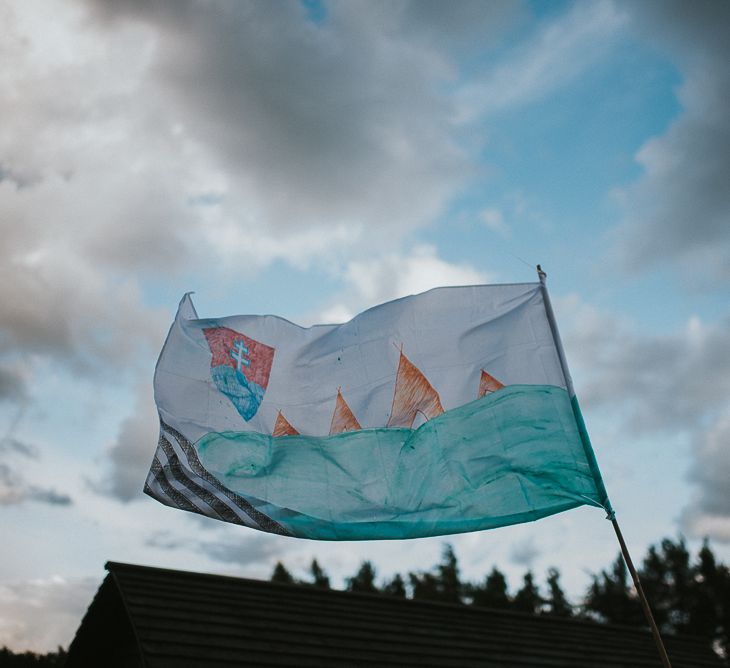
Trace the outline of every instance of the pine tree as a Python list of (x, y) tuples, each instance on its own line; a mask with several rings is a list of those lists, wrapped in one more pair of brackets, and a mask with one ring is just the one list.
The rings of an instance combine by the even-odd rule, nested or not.
[(573, 610), (571, 605), (568, 601), (559, 583), (560, 573), (555, 567), (548, 570), (547, 584), (548, 590), (548, 597), (546, 600), (547, 608), (545, 612), (546, 614), (559, 617), (569, 617), (573, 615)]
[(294, 583), (294, 578), (280, 561), (277, 562), (270, 578), (272, 582), (277, 582), (286, 584), (290, 584)]
[(383, 586), (382, 592), (387, 595), (399, 598), (406, 598), (406, 592), (405, 583), (401, 575), (397, 573), (390, 581)]
[(628, 574), (621, 554), (619, 553), (609, 572), (605, 570), (594, 576), (584, 601), (584, 608), (588, 614), (604, 622), (640, 626), (644, 624), (644, 619), (639, 603), (630, 592), (628, 581)]
[(530, 570), (524, 575), (522, 588), (516, 593), (512, 603), (513, 609), (534, 614), (540, 611), (543, 601), (534, 582), (534, 576)]
[(508, 593), (507, 584), (504, 574), (494, 566), (482, 585), (470, 585), (469, 591), (473, 605), (498, 609), (505, 609), (510, 607), (510, 602)]
[(462, 594), (463, 586), (460, 580), (457, 558), (451, 546), (447, 544), (444, 548), (441, 563), (436, 566), (435, 572), (415, 573), (409, 573), (410, 580), (414, 599), (424, 599), (437, 600), (445, 602), (458, 603), (462, 602)]
[(364, 561), (361, 565), (359, 570), (355, 576), (347, 579), (347, 590), (353, 592), (376, 593), (380, 592), (375, 584), (376, 573), (371, 561)]
[(313, 559), (310, 568), (311, 580), (309, 583), (316, 587), (326, 589), (330, 589), (330, 581), (329, 577), (322, 568), (321, 568), (316, 559)]
[(440, 583), (441, 599), (448, 602), (459, 603), (462, 601), (462, 591), (463, 587), (460, 578), (457, 558), (451, 545), (447, 543), (443, 550), (441, 563), (437, 567)]

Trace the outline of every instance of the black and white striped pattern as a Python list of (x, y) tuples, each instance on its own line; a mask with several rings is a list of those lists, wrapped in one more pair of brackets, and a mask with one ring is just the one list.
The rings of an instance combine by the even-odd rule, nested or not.
[(166, 505), (197, 513), (217, 519), (277, 534), (290, 535), (280, 524), (258, 510), (247, 500), (226, 487), (203, 467), (192, 444), (178, 431), (161, 420), (158, 447), (144, 487), (144, 492)]

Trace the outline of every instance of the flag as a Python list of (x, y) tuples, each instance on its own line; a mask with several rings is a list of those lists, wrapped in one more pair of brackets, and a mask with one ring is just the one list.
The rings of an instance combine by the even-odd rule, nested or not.
[(324, 540), (397, 539), (475, 531), (530, 521), (585, 504), (611, 509), (574, 393), (545, 286), (538, 283), (439, 288), (372, 307), (344, 324), (303, 327), (274, 315), (198, 319), (190, 295), (183, 297), (156, 367), (154, 386), (160, 421), (159, 443), (145, 486), (145, 492), (167, 505), (269, 532)]

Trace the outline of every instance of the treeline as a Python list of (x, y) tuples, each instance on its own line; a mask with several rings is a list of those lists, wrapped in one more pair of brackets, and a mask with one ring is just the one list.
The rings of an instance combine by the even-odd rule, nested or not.
[[(646, 627), (642, 611), (620, 554), (609, 568), (591, 576), (592, 581), (581, 601), (571, 603), (561, 587), (559, 570), (548, 569), (543, 582), (538, 582), (533, 571), (526, 572), (518, 589), (512, 593), (502, 572), (495, 567), (479, 582), (462, 581), (457, 558), (451, 546), (446, 544), (439, 563), (427, 571), (410, 572), (404, 577), (399, 574), (380, 583), (371, 561), (364, 561), (357, 572), (345, 581), (347, 591), (486, 607), (562, 617), (573, 617), (603, 623), (613, 623)], [(660, 544), (649, 548), (639, 571), (641, 580), (659, 626), (665, 632), (697, 635), (709, 638), (715, 647), (726, 656), (730, 656), (730, 569), (716, 559), (708, 543), (704, 543), (693, 560), (683, 538), (663, 540)], [(311, 562), (307, 579), (296, 580), (281, 562), (277, 562), (271, 577), (274, 582), (307, 584), (316, 587), (331, 588), (330, 579), (316, 559)]]
[(39, 654), (32, 652), (15, 653), (6, 647), (0, 648), (0, 668), (58, 668), (65, 664), (67, 653), (63, 648), (59, 647), (57, 651), (44, 654)]

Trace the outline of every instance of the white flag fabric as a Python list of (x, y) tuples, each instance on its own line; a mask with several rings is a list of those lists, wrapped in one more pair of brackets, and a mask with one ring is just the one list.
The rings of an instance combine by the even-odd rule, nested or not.
[(530, 283), (440, 288), (376, 306), (343, 324), (302, 327), (274, 315), (199, 319), (188, 294), (182, 300), (155, 370), (155, 396), (161, 422), (159, 444), (144, 491), (168, 505), (267, 531), (318, 539), (403, 538), (478, 530), (531, 520), (583, 504), (610, 507), (578, 408), (543, 284)]

